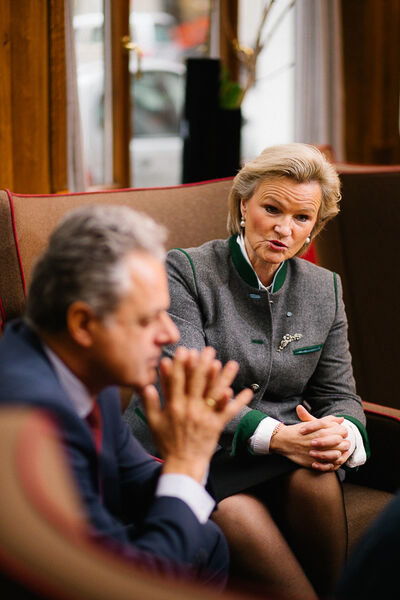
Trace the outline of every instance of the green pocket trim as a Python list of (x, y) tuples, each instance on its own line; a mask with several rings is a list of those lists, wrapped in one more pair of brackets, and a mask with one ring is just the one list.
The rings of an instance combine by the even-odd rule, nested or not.
[(323, 348), (323, 344), (317, 344), (319, 345), (315, 345), (306, 347), (298, 348), (293, 350), (293, 354), (297, 355), (300, 354), (304, 354), (316, 352), (322, 349)]

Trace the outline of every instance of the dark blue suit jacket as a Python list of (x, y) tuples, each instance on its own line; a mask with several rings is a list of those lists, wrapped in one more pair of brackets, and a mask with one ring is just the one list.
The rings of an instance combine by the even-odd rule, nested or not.
[(169, 497), (154, 497), (154, 491), (160, 472), (160, 463), (149, 456), (134, 437), (121, 417), (118, 388), (107, 388), (100, 393), (98, 398), (103, 420), (103, 439), (100, 460), (100, 473), (102, 497), (99, 492), (98, 460), (91, 431), (85, 421), (79, 418), (62, 388), (37, 336), (21, 321), (14, 321), (7, 326), (0, 342), (0, 404), (31, 405), (44, 409), (54, 417), (59, 425), (74, 473), (93, 526), (100, 536), (117, 541), (118, 551), (160, 572), (172, 573), (179, 569), (178, 564), (188, 566), (195, 565), (199, 558), (209, 551), (210, 528), (201, 524), (188, 506), (180, 499)]

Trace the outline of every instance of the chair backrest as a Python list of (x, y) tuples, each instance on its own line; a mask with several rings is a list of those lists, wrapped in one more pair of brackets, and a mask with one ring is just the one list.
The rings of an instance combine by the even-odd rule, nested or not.
[(118, 555), (118, 548), (113, 545), (113, 549), (101, 546), (90, 537), (85, 515), (56, 426), (46, 415), (38, 410), (2, 407), (0, 413), (0, 598), (61, 598), (68, 600), (154, 600), (240, 600), (238, 595), (217, 593), (208, 587), (201, 587), (194, 584), (175, 582), (147, 572), (131, 561)]
[(316, 239), (317, 256), (319, 264), (338, 272), (342, 277), (345, 303), (349, 322), (349, 336), (358, 391), (364, 401), (400, 408), (400, 396), (397, 391), (397, 370), (399, 366), (398, 342), (400, 335), (399, 290), (398, 278), (399, 268), (399, 241), (396, 236), (400, 234), (400, 166), (388, 167), (337, 164), (342, 183), (341, 212)]
[(21, 195), (0, 189), (0, 314), (2, 322), (21, 315), (24, 307), (25, 297), (34, 261), (44, 248), (51, 232), (64, 214), (79, 206), (91, 204), (123, 204), (148, 214), (168, 229), (169, 234), (167, 248), (197, 246), (211, 239), (226, 238), (227, 202), (232, 182), (232, 178), (166, 188), (116, 190), (87, 193), (52, 195)]

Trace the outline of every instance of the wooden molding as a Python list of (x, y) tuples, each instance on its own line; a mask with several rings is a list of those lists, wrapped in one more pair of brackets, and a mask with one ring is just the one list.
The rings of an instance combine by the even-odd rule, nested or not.
[(12, 126), (12, 97), (11, 76), (12, 72), (11, 55), (11, 37), (10, 33), (11, 27), (10, 0), (0, 0), (0, 71), (2, 74), (2, 82), (0, 88), (0, 154), (1, 158), (0, 181), (0, 187), (13, 187), (13, 149)]
[(10, 22), (12, 67), (11, 78), (11, 102), (13, 149), (13, 190), (22, 193), (51, 193), (50, 176), (49, 144), (48, 45), (48, 2), (44, 0), (21, 0), (14, 2), (10, 1), (11, 24)]
[(66, 189), (66, 126), (65, 81), (64, 14), (64, 2), (59, 0), (17, 0), (0, 0), (0, 70), (2, 74), (2, 83), (0, 89), (0, 153), (2, 160), (0, 175), (0, 187), (8, 187), (19, 193), (51, 193)]
[(345, 87), (345, 115), (346, 157), (349, 162), (380, 164), (400, 164), (399, 112), (400, 83), (399, 75), (400, 69), (400, 4), (398, 0), (342, 0), (344, 73)]
[(50, 162), (50, 184), (52, 193), (56, 193), (67, 189), (67, 127), (66, 104), (66, 66), (65, 43), (65, 16), (64, 3), (57, 0), (50, 0), (49, 6), (49, 120), (50, 144), (49, 148)]
[(129, 53), (122, 48), (122, 37), (129, 35), (129, 0), (119, 0), (119, 2), (110, 2), (111, 30), (112, 76), (112, 82), (119, 82), (112, 86), (112, 102), (113, 140), (113, 174), (115, 186), (122, 188), (130, 186), (130, 174), (129, 143), (131, 135), (130, 110), (130, 104)]

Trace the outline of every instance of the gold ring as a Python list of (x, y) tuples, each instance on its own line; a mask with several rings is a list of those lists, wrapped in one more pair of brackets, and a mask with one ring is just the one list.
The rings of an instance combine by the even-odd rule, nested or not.
[(215, 408), (216, 404), (217, 404), (216, 400), (210, 397), (209, 397), (205, 399), (205, 403), (211, 408)]

